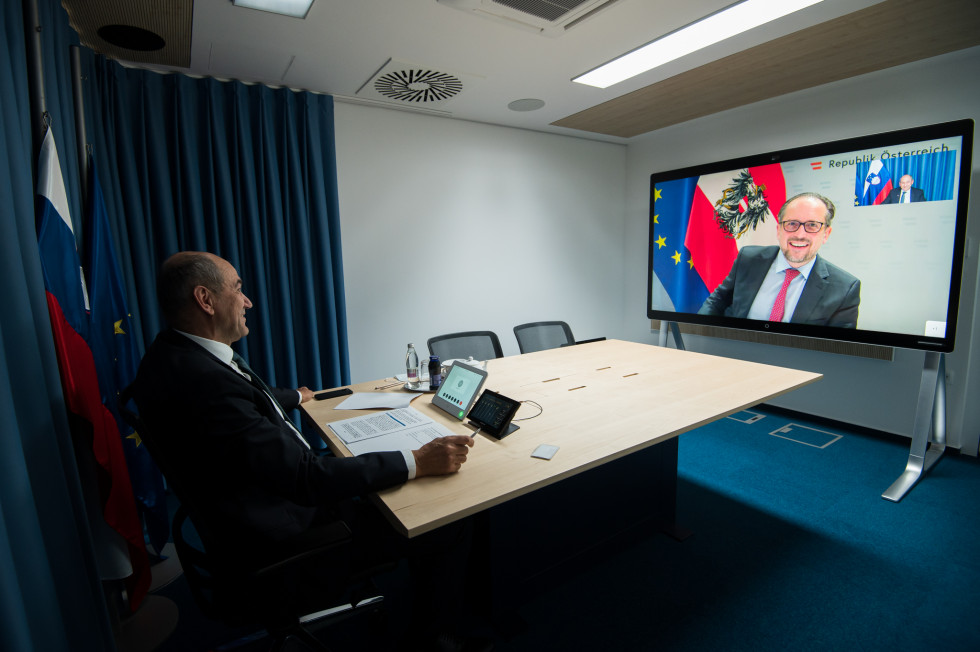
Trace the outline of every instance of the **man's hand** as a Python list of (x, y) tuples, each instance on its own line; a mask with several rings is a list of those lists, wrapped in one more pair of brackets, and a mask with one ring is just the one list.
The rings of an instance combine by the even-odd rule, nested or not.
[(412, 451), (416, 462), (416, 478), (432, 475), (448, 474), (457, 472), (466, 460), (469, 450), (474, 444), (474, 438), (464, 435), (454, 435), (436, 439), (426, 444), (419, 449)]
[(298, 390), (300, 392), (301, 398), (300, 403), (304, 403), (308, 401), (313, 399), (315, 393), (307, 387), (305, 386), (298, 388)]

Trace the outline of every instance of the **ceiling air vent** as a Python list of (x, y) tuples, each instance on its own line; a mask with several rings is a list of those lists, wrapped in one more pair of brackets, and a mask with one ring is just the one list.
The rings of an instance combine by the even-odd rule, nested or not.
[(355, 94), (356, 98), (408, 106), (442, 109), (459, 95), (481, 81), (481, 77), (465, 73), (409, 63), (390, 58), (371, 78), (367, 80)]
[(462, 90), (464, 84), (456, 77), (449, 74), (430, 70), (414, 69), (403, 69), (386, 73), (377, 77), (374, 81), (374, 90), (386, 98), (400, 101), (424, 103), (445, 100), (453, 97)]
[(436, 0), (442, 4), (516, 27), (551, 37), (556, 37), (620, 0)]

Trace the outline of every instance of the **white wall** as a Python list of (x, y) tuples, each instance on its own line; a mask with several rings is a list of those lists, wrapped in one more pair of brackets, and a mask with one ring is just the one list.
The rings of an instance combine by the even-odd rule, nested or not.
[[(725, 158), (949, 120), (980, 117), (980, 86), (971, 82), (980, 66), (980, 47), (792, 94), (671, 127), (632, 140), (629, 147), (350, 104), (336, 103), (337, 152), (352, 381), (359, 382), (400, 372), (406, 342), (413, 341), (424, 356), (426, 338), (445, 332), (488, 329), (498, 332), (506, 355), (518, 353), (511, 327), (526, 321), (562, 319), (570, 323), (578, 339), (601, 336), (656, 343), (645, 310), (650, 173)], [(897, 350), (892, 362), (689, 336), (685, 343), (693, 350), (813, 370), (825, 374), (824, 380), (772, 402), (777, 405), (909, 437), (923, 360), (921, 352)], [(980, 402), (966, 399), (980, 387), (980, 365), (974, 325), (980, 310), (975, 300), (980, 217), (973, 201), (956, 351), (948, 357), (949, 444), (976, 455), (980, 432)], [(980, 188), (977, 172), (972, 186)]]
[[(650, 173), (733, 157), (957, 119), (980, 119), (980, 86), (974, 82), (980, 66), (980, 48), (975, 48), (803, 91), (671, 127), (632, 140), (628, 148), (627, 169), (625, 280), (627, 301), (624, 305), (624, 338), (655, 343), (657, 335), (631, 298), (643, 295), (646, 281)], [(897, 350), (894, 362), (887, 362), (709, 338), (685, 337), (688, 349), (806, 369), (826, 374), (820, 382), (776, 400), (774, 404), (888, 432), (910, 436), (924, 354), (920, 352)], [(980, 219), (976, 198), (980, 182), (980, 154), (974, 145), (973, 190), (956, 350), (947, 357), (949, 410), (947, 435), (949, 444), (976, 455), (980, 429), (980, 412), (975, 397), (980, 395), (980, 344), (976, 341), (978, 250)]]
[[(506, 356), (519, 353), (512, 327), (523, 322), (558, 319), (569, 323), (577, 339), (621, 336), (624, 307), (624, 204), (626, 193), (626, 150), (624, 146), (338, 102), (335, 106), (339, 190), (352, 382), (359, 382), (404, 373), (405, 344), (413, 341), (421, 357), (427, 355), (426, 340), (433, 335), (464, 330), (492, 330), (499, 336)], [(639, 309), (643, 297), (638, 295), (627, 300)]]

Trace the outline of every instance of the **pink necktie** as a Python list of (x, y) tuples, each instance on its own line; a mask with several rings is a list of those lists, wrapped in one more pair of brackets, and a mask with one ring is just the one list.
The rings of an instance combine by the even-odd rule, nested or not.
[(781, 288), (777, 296), (770, 315), (769, 321), (782, 321), (784, 314), (785, 302), (787, 289), (791, 282), (800, 272), (794, 268), (787, 268), (785, 272), (784, 280)]

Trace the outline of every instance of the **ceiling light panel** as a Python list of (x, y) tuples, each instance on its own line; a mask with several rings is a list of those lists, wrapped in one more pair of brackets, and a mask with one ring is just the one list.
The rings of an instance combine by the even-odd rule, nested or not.
[(232, 0), (235, 6), (265, 11), (297, 18), (305, 18), (313, 3), (313, 0)]
[(715, 13), (687, 26), (677, 30), (573, 79), (574, 82), (601, 88), (605, 88), (645, 72), (691, 53), (810, 6), (817, 4), (823, 0), (745, 0), (737, 4)]

